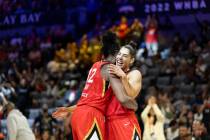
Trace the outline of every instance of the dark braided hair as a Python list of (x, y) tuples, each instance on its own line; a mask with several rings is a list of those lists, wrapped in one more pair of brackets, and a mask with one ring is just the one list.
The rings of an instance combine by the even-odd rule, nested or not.
[(136, 61), (135, 57), (136, 58), (137, 44), (136, 42), (132, 41), (130, 43), (124, 46), (121, 46), (128, 49), (130, 53), (131, 57), (135, 59), (134, 62), (130, 68), (131, 69), (137, 69), (138, 70), (139, 69), (141, 64), (137, 61)]
[(130, 43), (124, 46), (123, 47), (128, 49), (132, 57), (135, 58), (136, 54), (136, 50), (137, 44), (135, 42), (131, 41)]
[(102, 37), (102, 53), (106, 59), (109, 55), (115, 55), (117, 51), (118, 52), (120, 48), (119, 41), (119, 39), (116, 34), (110, 31), (106, 32)]

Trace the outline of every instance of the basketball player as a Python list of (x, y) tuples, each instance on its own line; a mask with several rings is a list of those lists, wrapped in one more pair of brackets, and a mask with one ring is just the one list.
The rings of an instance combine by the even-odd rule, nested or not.
[[(136, 118), (134, 110), (129, 109), (123, 106), (122, 105), (113, 94), (111, 95), (113, 95), (110, 103), (107, 110), (106, 114), (107, 122), (106, 120), (107, 134), (107, 140), (140, 140), (141, 138), (141, 131), (137, 118)], [(130, 45), (124, 45), (120, 50), (116, 57), (116, 65), (110, 64), (109, 66), (109, 70), (111, 74), (114, 74), (120, 78), (128, 96), (134, 99), (137, 97), (140, 91), (142, 78), (140, 71), (135, 69), (130, 69), (130, 66), (133, 65), (135, 58), (135, 49)]]
[[(116, 42), (116, 35), (112, 33), (109, 33), (104, 36), (102, 40), (103, 46), (102, 50), (103, 54), (107, 61), (100, 61), (95, 63), (90, 70), (81, 97), (76, 106), (68, 108), (60, 108), (55, 112), (53, 113), (53, 117), (56, 118), (65, 117), (65, 113), (68, 111), (73, 111), (71, 118), (71, 122), (73, 137), (74, 140), (107, 140), (105, 133), (105, 117), (104, 117), (106, 110), (108, 104), (110, 103), (111, 93), (115, 94), (117, 99), (126, 107), (132, 109), (136, 109), (137, 105), (135, 101), (131, 98), (127, 96), (120, 80), (120, 79), (113, 75), (109, 75), (108, 66), (114, 57), (114, 55), (118, 46)], [(107, 90), (114, 90), (112, 92), (108, 92)], [(108, 88), (109, 84), (110, 84), (112, 88)]]

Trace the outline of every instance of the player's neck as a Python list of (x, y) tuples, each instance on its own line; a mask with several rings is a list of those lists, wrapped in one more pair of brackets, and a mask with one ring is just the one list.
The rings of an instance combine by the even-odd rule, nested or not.
[(115, 57), (113, 56), (109, 56), (105, 59), (103, 60), (108, 61), (114, 63), (115, 61)]
[(124, 73), (129, 73), (130, 71), (130, 69), (128, 68), (122, 71), (126, 72)]

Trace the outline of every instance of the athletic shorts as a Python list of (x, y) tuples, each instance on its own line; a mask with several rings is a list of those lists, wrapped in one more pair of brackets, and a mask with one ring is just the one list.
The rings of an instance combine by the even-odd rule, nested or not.
[(73, 138), (75, 140), (106, 140), (105, 137), (105, 118), (103, 114), (98, 110), (95, 108), (84, 105), (82, 106), (78, 106), (72, 114), (71, 119), (71, 123)]
[(106, 128), (107, 132), (106, 134), (107, 140), (141, 140), (141, 130), (137, 119), (134, 113), (130, 114), (128, 114), (117, 116), (115, 116), (107, 117)]

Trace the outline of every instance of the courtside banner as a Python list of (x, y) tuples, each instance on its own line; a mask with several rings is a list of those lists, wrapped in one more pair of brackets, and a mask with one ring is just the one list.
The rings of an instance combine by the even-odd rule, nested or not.
[(210, 0), (144, 0), (141, 11), (145, 14), (160, 13), (169, 13), (173, 15), (186, 14), (194, 13), (199, 12), (210, 12)]
[(17, 13), (5, 15), (1, 15), (0, 13), (0, 29), (6, 29), (14, 27), (14, 28), (19, 27), (23, 27), (26, 25), (45, 25), (61, 23), (65, 23), (66, 19), (66, 12), (63, 10), (53, 10), (55, 11), (47, 12), (38, 11), (36, 12), (29, 12)]

